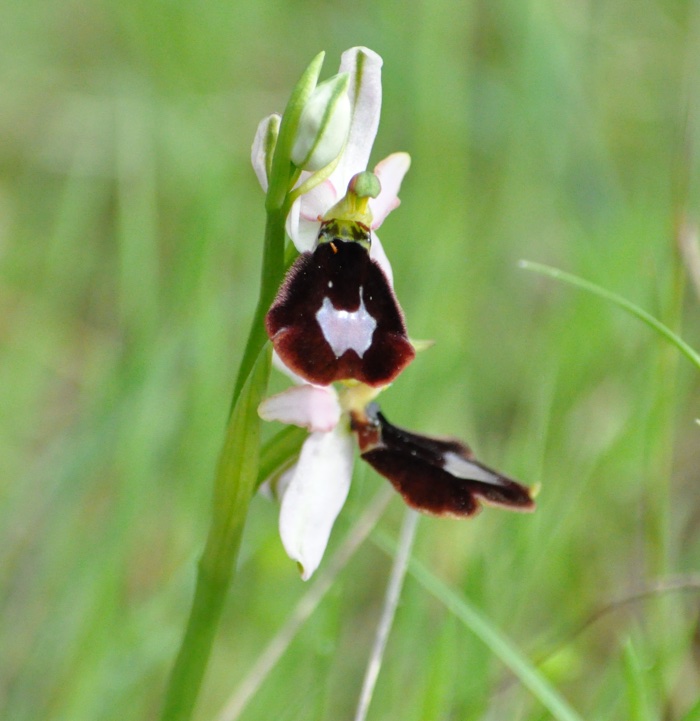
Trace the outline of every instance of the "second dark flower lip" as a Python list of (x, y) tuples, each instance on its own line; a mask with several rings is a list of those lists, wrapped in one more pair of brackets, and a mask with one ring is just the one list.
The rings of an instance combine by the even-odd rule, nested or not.
[(479, 501), (517, 511), (533, 511), (535, 506), (530, 489), (477, 461), (469, 447), (457, 440), (442, 439), (416, 434), (392, 425), (380, 411), (376, 404), (370, 404), (363, 413), (353, 413), (351, 419), (352, 430), (356, 433), (362, 458), (391, 482), (407, 504), (418, 510), (431, 515), (461, 518), (476, 514), (480, 509)]
[[(386, 275), (360, 241), (336, 238), (320, 244), (314, 251), (301, 254), (290, 269), (266, 318), (266, 329), (280, 358), (292, 371), (312, 384), (327, 385), (336, 381), (352, 379), (374, 387), (387, 385), (414, 359), (415, 351), (408, 339), (403, 314)], [(362, 235), (369, 236), (369, 230), (361, 226)]]

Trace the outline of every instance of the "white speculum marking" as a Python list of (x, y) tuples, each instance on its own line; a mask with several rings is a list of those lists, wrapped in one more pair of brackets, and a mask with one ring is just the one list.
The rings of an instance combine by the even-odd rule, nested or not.
[(477, 481), (493, 485), (503, 485), (503, 482), (497, 474), (490, 472), (483, 468), (467, 460), (452, 452), (447, 452), (444, 456), (444, 470), (458, 478)]
[(361, 359), (371, 344), (374, 331), (378, 322), (369, 314), (364, 304), (362, 286), (360, 286), (360, 305), (357, 311), (348, 311), (336, 309), (328, 297), (324, 298), (323, 304), (316, 314), (316, 318), (325, 339), (338, 359), (348, 350), (354, 350)]

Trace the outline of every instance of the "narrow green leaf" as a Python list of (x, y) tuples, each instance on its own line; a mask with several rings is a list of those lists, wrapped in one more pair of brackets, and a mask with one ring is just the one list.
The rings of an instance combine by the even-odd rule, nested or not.
[(648, 680), (644, 671), (642, 662), (631, 638), (627, 638), (623, 648), (623, 664), (627, 686), (628, 704), (628, 717), (630, 721), (652, 721), (657, 717), (651, 712), (649, 700)]
[(260, 462), (256, 487), (272, 476), (276, 475), (287, 467), (299, 453), (304, 440), (308, 437), (308, 433), (305, 429), (292, 426), (288, 426), (270, 439), (262, 447), (260, 453)]
[(700, 355), (690, 346), (669, 328), (646, 311), (621, 296), (579, 277), (549, 266), (521, 259), (519, 266), (524, 269), (533, 271), (564, 282), (576, 287), (580, 288), (611, 302), (641, 320), (671, 343), (700, 370)]
[[(583, 721), (582, 717), (576, 712), (552, 685), (522, 653), (494, 626), (492, 622), (462, 596), (458, 594), (433, 574), (423, 564), (412, 558), (409, 567), (409, 572), (422, 586), (439, 600), (497, 656), (549, 711), (557, 721)], [(391, 553), (395, 553), (395, 542), (384, 534), (375, 533), (375, 537), (380, 546)]]
[(236, 556), (250, 499), (255, 491), (259, 468), (261, 423), (257, 409), (265, 394), (270, 373), (271, 357), (271, 346), (263, 348), (235, 406), (227, 428), (225, 443), (218, 464), (214, 495), (214, 518), (204, 554), (200, 565), (207, 567), (210, 573), (216, 577), (227, 578), (232, 572), (231, 555)]
[(199, 564), (194, 598), (185, 634), (170, 678), (162, 715), (162, 721), (188, 721), (192, 716), (206, 668), (226, 596), (234, 571), (250, 500), (255, 489), (258, 473), (261, 423), (257, 413), (257, 408), (266, 390), (271, 361), (271, 352), (269, 347), (262, 351), (246, 381), (230, 416), (223, 447), (218, 464), (214, 492), (213, 516), (205, 549)]

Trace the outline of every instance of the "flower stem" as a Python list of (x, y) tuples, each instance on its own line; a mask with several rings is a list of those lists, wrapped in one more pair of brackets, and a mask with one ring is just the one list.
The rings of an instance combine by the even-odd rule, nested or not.
[(249, 503), (255, 488), (259, 464), (260, 422), (257, 416), (257, 408), (266, 388), (270, 367), (270, 350), (261, 354), (247, 380), (231, 415), (217, 469), (215, 485), (213, 517), (206, 545), (198, 566), (195, 594), (185, 633), (170, 679), (162, 714), (161, 721), (187, 721), (191, 718), (199, 693), (229, 585), (233, 577)]
[(238, 375), (224, 444), (219, 460), (215, 482), (213, 515), (206, 546), (199, 563), (194, 598), (184, 637), (171, 674), (161, 717), (161, 721), (187, 721), (191, 718), (199, 693), (228, 589), (233, 577), (241, 539), (249, 504), (256, 487), (259, 463), (260, 439), (260, 423), (256, 410), (265, 393), (269, 376), (271, 352), (264, 349), (267, 339), (264, 326), (264, 316), (281, 281), (284, 267), (284, 215), (281, 209), (268, 212), (265, 236), (260, 294)]
[(268, 211), (265, 235), (262, 270), (261, 275), (261, 289), (252, 324), (235, 384), (231, 409), (235, 407), (244, 384), (249, 375), (257, 357), (267, 341), (267, 337), (264, 324), (265, 316), (272, 303), (283, 276), (284, 269), (285, 207), (276, 210)]
[(266, 391), (271, 363), (271, 350), (266, 347), (267, 340), (264, 319), (282, 280), (284, 269), (285, 222), (290, 203), (289, 190), (299, 175), (289, 156), (302, 112), (316, 85), (325, 54), (319, 53), (305, 70), (293, 91), (282, 118), (272, 161), (265, 205), (267, 216), (259, 297), (235, 385), (224, 445), (219, 460), (215, 483), (213, 516), (206, 545), (199, 563), (194, 599), (183, 640), (169, 680), (161, 721), (190, 721), (195, 707), (229, 586), (233, 578), (241, 539), (251, 497), (256, 489), (260, 457), (260, 424), (257, 409)]

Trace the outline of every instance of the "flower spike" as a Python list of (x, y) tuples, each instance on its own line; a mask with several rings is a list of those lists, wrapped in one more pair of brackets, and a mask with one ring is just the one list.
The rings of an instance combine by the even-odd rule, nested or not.
[(411, 341), (394, 291), (391, 266), (375, 231), (400, 202), (398, 194), (411, 161), (408, 153), (395, 152), (367, 170), (381, 110), (381, 57), (367, 48), (355, 47), (343, 54), (338, 76), (318, 85), (321, 54), (303, 74), (281, 120), (272, 115), (260, 124), (253, 148), (253, 165), (263, 188), (270, 184), (266, 206), (286, 212), (285, 228), (299, 255), (287, 273), (265, 317), (265, 328), (274, 348), (277, 367), (296, 385), (263, 401), (257, 408), (261, 419), (296, 425), (309, 431), (306, 439), (290, 448), (262, 487), (273, 489), (281, 504), (279, 526), (283, 546), (307, 580), (320, 564), (336, 518), (346, 500), (351, 480), (355, 442), (363, 459), (391, 482), (409, 506), (430, 515), (467, 519), (479, 512), (482, 502), (516, 511), (534, 511), (534, 491), (486, 466), (460, 441), (416, 434), (390, 424), (373, 401), (431, 341)]

